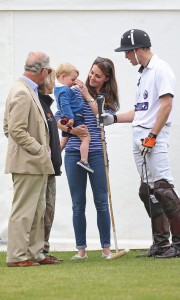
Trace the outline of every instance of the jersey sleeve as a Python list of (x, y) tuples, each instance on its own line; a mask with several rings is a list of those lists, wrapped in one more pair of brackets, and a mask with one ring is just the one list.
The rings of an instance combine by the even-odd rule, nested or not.
[(173, 97), (175, 93), (175, 89), (176, 83), (175, 76), (172, 70), (171, 69), (168, 64), (163, 64), (161, 65), (160, 65), (156, 72), (157, 86), (158, 93), (159, 97), (166, 94), (172, 94)]

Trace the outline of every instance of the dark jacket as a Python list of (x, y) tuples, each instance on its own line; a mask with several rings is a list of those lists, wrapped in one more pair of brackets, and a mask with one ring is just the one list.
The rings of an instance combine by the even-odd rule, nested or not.
[(51, 158), (55, 173), (56, 176), (61, 175), (61, 168), (62, 162), (60, 145), (59, 136), (57, 125), (56, 121), (50, 107), (53, 102), (53, 100), (49, 95), (41, 94), (39, 92), (39, 98), (46, 117), (49, 129), (50, 139), (50, 146), (49, 144), (51, 151)]

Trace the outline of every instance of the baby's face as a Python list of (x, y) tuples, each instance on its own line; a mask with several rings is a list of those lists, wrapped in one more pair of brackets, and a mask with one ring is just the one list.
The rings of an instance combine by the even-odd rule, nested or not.
[(71, 86), (75, 85), (75, 80), (77, 79), (78, 75), (76, 71), (74, 69), (70, 74), (70, 75), (65, 76), (63, 80), (63, 84), (69, 87), (73, 87)]

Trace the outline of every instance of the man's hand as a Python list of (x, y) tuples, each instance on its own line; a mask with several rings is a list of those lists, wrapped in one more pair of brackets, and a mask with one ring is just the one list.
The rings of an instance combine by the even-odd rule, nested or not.
[(108, 113), (104, 113), (101, 115), (103, 118), (103, 122), (104, 126), (106, 126), (114, 124), (115, 118), (114, 120), (114, 116)]
[(149, 133), (148, 137), (145, 137), (147, 138), (141, 140), (142, 144), (140, 147), (141, 155), (145, 156), (146, 154), (151, 152), (152, 148), (154, 147), (156, 143), (156, 139), (157, 135), (150, 133)]

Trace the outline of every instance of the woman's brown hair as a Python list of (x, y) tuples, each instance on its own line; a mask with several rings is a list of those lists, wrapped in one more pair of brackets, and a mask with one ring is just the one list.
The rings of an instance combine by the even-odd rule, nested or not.
[[(94, 65), (97, 65), (102, 72), (108, 77), (108, 80), (104, 83), (101, 91), (99, 92), (102, 93), (105, 97), (105, 102), (104, 107), (107, 108), (111, 109), (115, 111), (119, 110), (120, 104), (119, 106), (119, 101), (117, 84), (115, 76), (115, 70), (113, 62), (110, 59), (101, 57), (97, 57), (93, 63), (91, 67), (91, 70)], [(86, 81), (86, 85), (87, 87), (89, 92), (93, 98), (96, 98), (98, 94), (97, 93), (94, 87), (90, 86), (89, 81), (89, 75)]]

